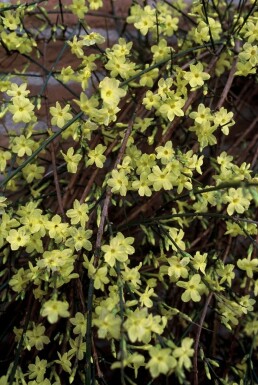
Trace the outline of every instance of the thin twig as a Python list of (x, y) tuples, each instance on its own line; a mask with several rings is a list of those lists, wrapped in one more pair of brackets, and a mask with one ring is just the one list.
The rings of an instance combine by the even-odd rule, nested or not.
[[(198, 350), (201, 333), (202, 329), (210, 302), (214, 293), (212, 291), (208, 296), (205, 303), (200, 321), (199, 323), (195, 341), (194, 348), (193, 366), (194, 378), (194, 385), (198, 385), (199, 384), (198, 373)], [(223, 263), (225, 263), (227, 257), (231, 247), (232, 239), (230, 236), (228, 244), (222, 259)]]
[(216, 107), (216, 109), (220, 109), (224, 103), (225, 99), (226, 99), (232, 85), (234, 78), (234, 74), (235, 74), (237, 58), (233, 61), (233, 62), (229, 75), (227, 81), (220, 98), (218, 103)]
[(227, 152), (228, 152), (228, 154), (232, 153), (233, 150), (239, 147), (239, 145), (243, 140), (253, 129), (256, 125), (258, 121), (258, 114), (255, 119), (252, 122), (249, 127), (248, 127), (244, 130), (242, 135), (237, 139)]
[[(91, 380), (92, 376), (91, 369), (92, 343), (91, 335), (92, 333), (92, 308), (93, 302), (94, 284), (94, 280), (91, 278), (89, 282), (88, 296), (87, 311), (87, 320), (86, 343), (87, 347), (86, 356), (85, 375), (86, 385), (91, 385)], [(108, 210), (110, 202), (112, 195), (111, 189), (109, 186), (106, 190), (106, 196), (104, 202), (101, 216), (100, 220), (100, 224), (98, 229), (96, 242), (95, 247), (94, 261), (93, 262), (94, 267), (97, 267), (100, 255), (101, 244), (104, 231), (104, 227), (106, 219), (108, 215)], [(127, 142), (131, 133), (134, 120), (134, 117), (133, 117), (125, 133), (121, 147), (114, 165), (115, 170), (121, 161), (123, 156), (126, 149)]]
[(194, 379), (194, 385), (198, 385), (199, 384), (198, 373), (198, 350), (201, 333), (203, 324), (205, 320), (206, 315), (208, 308), (209, 305), (213, 295), (213, 292), (210, 292), (208, 296), (205, 303), (202, 314), (199, 324), (195, 340), (194, 347), (193, 367)]
[[(59, 209), (62, 215), (62, 219), (65, 220), (65, 216), (64, 207), (62, 201), (61, 191), (60, 188), (58, 176), (56, 163), (54, 142), (51, 142), (50, 145), (51, 158), (53, 169), (53, 173), (56, 192)], [(44, 88), (45, 92), (46, 99), (45, 102), (46, 115), (48, 127), (50, 127), (49, 105), (48, 98), (48, 88), (46, 76), (47, 75), (43, 74), (43, 78), (45, 79), (46, 87)], [(46, 54), (46, 50), (47, 44), (45, 40), (44, 47), (44, 60), (45, 62)]]

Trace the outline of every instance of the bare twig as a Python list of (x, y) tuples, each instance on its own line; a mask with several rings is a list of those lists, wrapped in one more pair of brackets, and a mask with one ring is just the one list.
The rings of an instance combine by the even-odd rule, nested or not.
[(236, 58), (233, 63), (228, 77), (227, 81), (220, 98), (218, 103), (217, 104), (216, 108), (219, 109), (221, 108), (224, 103), (225, 99), (226, 99), (232, 85), (234, 78), (234, 74), (235, 74), (237, 58)]
[[(87, 347), (86, 356), (85, 375), (86, 373), (86, 385), (91, 385), (91, 365), (92, 345), (92, 341), (91, 336), (92, 332), (91, 328), (92, 322), (92, 310), (94, 287), (94, 281), (91, 277), (89, 284), (88, 294), (87, 313), (87, 320), (86, 343)], [(94, 267), (97, 267), (100, 255), (100, 251), (102, 239), (104, 231), (104, 227), (106, 219), (108, 215), (108, 210), (110, 202), (112, 195), (111, 189), (109, 186), (106, 191), (106, 196), (104, 202), (101, 216), (100, 223), (97, 234), (97, 239), (96, 239), (94, 259), (93, 263)], [(121, 147), (114, 165), (115, 170), (121, 161), (123, 156), (126, 149), (127, 142), (131, 133), (134, 120), (134, 118), (132, 118), (125, 133)]]
[(198, 385), (199, 384), (198, 371), (198, 350), (201, 333), (203, 324), (205, 320), (206, 315), (208, 308), (209, 305), (213, 295), (213, 292), (210, 292), (206, 300), (205, 304), (203, 308), (202, 315), (199, 323), (197, 332), (194, 345), (194, 350), (193, 365), (194, 381), (194, 385)]

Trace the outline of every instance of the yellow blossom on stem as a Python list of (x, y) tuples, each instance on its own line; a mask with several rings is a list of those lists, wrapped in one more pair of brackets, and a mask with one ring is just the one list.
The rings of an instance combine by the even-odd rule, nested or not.
[(248, 208), (250, 204), (250, 202), (248, 198), (244, 197), (242, 188), (234, 189), (236, 188), (230, 188), (227, 194), (225, 194), (224, 198), (225, 202), (229, 203), (227, 207), (227, 212), (231, 217), (235, 211), (240, 214), (244, 213)]
[(89, 218), (88, 216), (89, 208), (87, 204), (85, 203), (80, 204), (79, 200), (75, 199), (73, 203), (73, 208), (68, 210), (67, 209), (66, 216), (71, 219), (71, 223), (72, 225), (79, 224), (79, 222), (82, 227), (85, 227), (85, 225)]
[(24, 136), (25, 135), (21, 135), (16, 137), (13, 139), (12, 147), (12, 151), (15, 153), (17, 153), (18, 157), (23, 157), (25, 154), (29, 156), (32, 154), (32, 150), (34, 145), (34, 141), (33, 140), (29, 138)]
[(55, 362), (61, 365), (62, 369), (66, 372), (71, 373), (71, 368), (72, 364), (71, 361), (71, 357), (69, 356), (68, 358), (68, 352), (65, 352), (62, 356), (58, 351), (57, 354), (59, 358), (59, 360), (55, 360)]
[(203, 72), (203, 66), (201, 62), (198, 62), (196, 65), (192, 64), (190, 66), (190, 72), (186, 72), (184, 76), (184, 77), (189, 83), (192, 88), (196, 88), (200, 87), (204, 85), (204, 81), (209, 79), (210, 77), (209, 73)]
[(10, 243), (12, 251), (13, 250), (17, 250), (21, 247), (24, 247), (28, 242), (30, 238), (29, 236), (23, 228), (19, 228), (18, 230), (14, 229), (11, 229), (8, 236), (7, 236), (6, 240)]
[(68, 121), (72, 119), (72, 114), (68, 111), (70, 111), (70, 107), (71, 106), (67, 105), (63, 108), (61, 106), (59, 102), (56, 102), (56, 107), (50, 107), (50, 114), (52, 115), (51, 124), (53, 125), (57, 125), (57, 127), (62, 128)]
[(120, 262), (125, 262), (128, 258), (128, 254), (133, 254), (134, 252), (134, 248), (130, 245), (133, 241), (133, 237), (124, 238), (121, 232), (116, 237), (112, 238), (109, 245), (104, 245), (100, 248), (104, 253), (104, 258), (107, 263), (111, 266), (113, 267), (115, 264), (116, 260)]
[(68, 310), (69, 304), (65, 301), (53, 300), (49, 300), (44, 303), (41, 312), (42, 317), (47, 317), (48, 321), (52, 324), (57, 322), (59, 317), (69, 317), (70, 314)]
[(89, 158), (86, 163), (86, 166), (92, 165), (94, 162), (98, 168), (103, 168), (104, 163), (106, 159), (106, 156), (102, 154), (105, 152), (105, 151), (107, 147), (102, 145), (103, 144), (98, 144), (94, 149), (89, 151), (87, 155), (88, 155)]
[(6, 92), (8, 96), (15, 97), (26, 97), (30, 92), (31, 91), (27, 90), (27, 85), (28, 84), (24, 83), (20, 85), (19, 85), (15, 83), (11, 83), (11, 84), (10, 88)]
[(118, 193), (122, 196), (126, 196), (128, 183), (128, 179), (124, 171), (122, 169), (120, 170), (112, 170), (112, 174), (111, 172), (112, 177), (109, 179), (108, 180), (107, 184), (111, 187), (111, 191), (114, 193)]
[(138, 194), (141, 196), (151, 196), (152, 194), (152, 192), (149, 186), (151, 185), (151, 181), (148, 178), (148, 173), (142, 173), (140, 176), (140, 180), (136, 180), (132, 182), (132, 188), (136, 190), (138, 190)]
[(41, 323), (36, 325), (33, 322), (33, 327), (31, 330), (27, 330), (25, 335), (26, 345), (27, 349), (30, 350), (34, 347), (34, 345), (37, 350), (43, 350), (44, 346), (44, 344), (48, 344), (51, 342), (50, 341), (49, 337), (44, 334), (46, 329)]
[(164, 375), (171, 373), (175, 368), (177, 364), (176, 360), (172, 355), (171, 349), (167, 348), (162, 348), (158, 346), (156, 347), (152, 346), (149, 351), (149, 354), (151, 358), (147, 364), (146, 366), (150, 371), (152, 377), (155, 378), (159, 376), (161, 374), (166, 374)]
[(7, 165), (7, 161), (11, 159), (12, 155), (11, 156), (11, 152), (7, 151), (0, 150), (0, 172), (6, 171), (5, 170)]
[(13, 114), (13, 120), (16, 124), (17, 123), (21, 122), (28, 123), (34, 118), (34, 114), (33, 112), (34, 106), (30, 101), (29, 99), (22, 96), (18, 96), (20, 97), (15, 97), (12, 99), (12, 103), (9, 107), (10, 112)]
[(76, 16), (80, 19), (83, 19), (88, 10), (88, 8), (85, 4), (85, 0), (72, 0), (72, 4), (68, 6), (70, 7), (69, 8), (75, 16)]
[(166, 100), (159, 108), (158, 110), (161, 114), (162, 116), (167, 117), (168, 121), (173, 121), (176, 115), (180, 117), (185, 115), (182, 109), (185, 103), (184, 99), (176, 95), (171, 94)]
[(81, 313), (82, 312), (78, 312), (74, 315), (76, 316), (69, 319), (69, 320), (71, 324), (75, 326), (73, 329), (73, 333), (76, 334), (80, 334), (83, 336), (85, 336), (86, 332), (86, 316)]
[(65, 155), (62, 150), (61, 152), (67, 164), (67, 168), (68, 172), (72, 173), (76, 173), (78, 166), (78, 165), (82, 158), (82, 155), (80, 154), (74, 154), (74, 148), (72, 147), (70, 147)]
[(121, 98), (126, 95), (126, 91), (119, 87), (120, 82), (116, 79), (105, 77), (99, 84), (100, 91), (101, 97), (104, 103), (111, 106), (117, 106)]
[(192, 338), (187, 337), (183, 339), (181, 343), (181, 347), (177, 347), (173, 352), (173, 355), (177, 360), (179, 367), (180, 368), (184, 367), (188, 370), (191, 368), (192, 364), (190, 359), (194, 354), (194, 349), (191, 347), (194, 341)]
[(40, 383), (43, 381), (44, 377), (47, 367), (47, 360), (40, 360), (38, 356), (37, 356), (34, 364), (30, 364), (28, 365), (29, 375), (29, 379), (36, 379), (34, 380), (38, 383)]
[(201, 281), (201, 276), (198, 274), (194, 274), (188, 282), (183, 281), (179, 281), (175, 284), (180, 287), (184, 288), (185, 290), (181, 297), (182, 301), (184, 302), (188, 302), (191, 300), (195, 302), (199, 302), (201, 299), (201, 295), (200, 295), (203, 291), (205, 287), (203, 283)]

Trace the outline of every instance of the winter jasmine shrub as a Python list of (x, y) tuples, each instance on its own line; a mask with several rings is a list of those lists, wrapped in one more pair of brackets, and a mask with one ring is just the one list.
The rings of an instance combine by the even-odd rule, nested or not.
[[(111, 3), (111, 12), (101, 0), (56, 2), (50, 11), (46, 0), (1, 2), (0, 7), (1, 78), (0, 205), (0, 284), (1, 306), (0, 385), (129, 384), (258, 384), (258, 322), (256, 298), (258, 293), (257, 220), (258, 190), (257, 159), (257, 113), (258, 11), (256, 0), (233, 2), (229, 0), (217, 1), (131, 1), (127, 15), (118, 13), (119, 0)], [(89, 20), (92, 15), (102, 20), (107, 29), (98, 30)], [(46, 52), (52, 45), (57, 55), (51, 65)], [(30, 78), (38, 78), (42, 84), (38, 89)], [(53, 92), (53, 84), (58, 84), (58, 93)]]

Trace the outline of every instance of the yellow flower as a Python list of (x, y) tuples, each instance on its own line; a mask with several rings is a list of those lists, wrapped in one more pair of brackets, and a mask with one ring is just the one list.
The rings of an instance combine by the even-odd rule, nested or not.
[(153, 54), (153, 60), (155, 63), (170, 56), (171, 54), (171, 48), (167, 46), (167, 42), (165, 39), (161, 39), (158, 44), (159, 45), (154, 45), (151, 47), (151, 51)]
[(125, 173), (123, 170), (112, 170), (112, 174), (111, 172), (112, 177), (107, 181), (108, 186), (110, 186), (113, 193), (118, 193), (122, 196), (126, 196), (128, 183), (129, 183)]
[(63, 67), (61, 71), (60, 75), (58, 75), (58, 79), (59, 79), (64, 83), (66, 83), (70, 81), (75, 79), (74, 72), (74, 71), (71, 66), (67, 66), (69, 67)]
[(120, 98), (126, 95), (126, 91), (120, 88), (119, 87), (119, 81), (115, 79), (106, 77), (100, 82), (99, 86), (101, 95), (103, 102), (111, 106), (117, 106), (119, 102)]
[(25, 154), (29, 156), (32, 154), (32, 150), (34, 145), (34, 141), (30, 139), (25, 137), (24, 135), (20, 135), (20, 136), (15, 137), (11, 146), (13, 152), (16, 153), (17, 153), (18, 157), (23, 157)]
[(40, 360), (38, 356), (37, 356), (34, 364), (30, 364), (28, 365), (29, 375), (29, 379), (36, 379), (34, 380), (38, 383), (43, 381), (47, 366), (47, 360)]
[(253, 278), (253, 273), (258, 271), (258, 258), (254, 258), (250, 260), (249, 258), (243, 258), (245, 259), (240, 259), (237, 261), (237, 265), (239, 269), (246, 271), (246, 273), (247, 277), (252, 278)]
[[(182, 250), (185, 250), (186, 246), (185, 245), (185, 241), (184, 243), (183, 238), (185, 234), (183, 230), (172, 227), (170, 229), (169, 227), (169, 232), (170, 238), (166, 239), (167, 243), (167, 245), (171, 245), (171, 246), (174, 251), (178, 251), (178, 248)], [(173, 239), (173, 243), (172, 241)]]
[(196, 270), (200, 270), (203, 274), (205, 274), (205, 270), (207, 263), (207, 253), (201, 254), (198, 250), (192, 258), (191, 262), (193, 266)]
[(57, 352), (59, 359), (60, 360), (55, 360), (55, 362), (60, 364), (63, 370), (69, 373), (71, 373), (71, 368), (72, 364), (70, 360), (72, 360), (71, 359), (70, 355), (68, 358), (68, 352), (67, 352), (62, 355), (58, 352)]
[(151, 107), (158, 108), (160, 104), (160, 96), (157, 94), (155, 94), (151, 91), (149, 89), (146, 93), (145, 99), (144, 97), (143, 100), (143, 104), (147, 110), (151, 110), (153, 108)]
[(89, 251), (92, 250), (92, 245), (90, 241), (88, 240), (91, 236), (92, 234), (92, 230), (86, 230), (81, 227), (80, 228), (70, 227), (69, 232), (71, 237), (66, 241), (65, 245), (71, 248), (72, 250), (74, 247), (77, 252), (83, 248)]
[(49, 220), (45, 222), (45, 228), (48, 230), (50, 238), (55, 240), (56, 243), (60, 243), (62, 240), (68, 236), (68, 232), (67, 231), (68, 227), (68, 223), (62, 223), (61, 221), (61, 217), (57, 214), (56, 214)]
[(208, 121), (212, 120), (212, 118), (211, 111), (209, 107), (205, 107), (204, 104), (200, 103), (198, 106), (198, 110), (190, 113), (189, 116), (190, 118), (194, 119), (196, 123), (201, 124), (202, 124)]
[(28, 84), (24, 83), (19, 86), (19, 85), (15, 83), (11, 83), (10, 89), (7, 90), (7, 95), (13, 97), (26, 97), (30, 92), (30, 91), (26, 89)]
[(134, 343), (138, 340), (140, 342), (149, 343), (149, 342), (151, 338), (151, 321), (148, 317), (148, 312), (147, 308), (138, 308), (134, 311), (128, 311), (127, 318), (125, 322), (124, 323), (124, 327), (128, 334), (130, 341)]
[(85, 46), (90, 46), (96, 44), (103, 44), (105, 41), (105, 37), (100, 34), (96, 32), (92, 32), (84, 36), (83, 37), (83, 42)]
[(148, 173), (144, 173), (144, 171), (140, 176), (140, 180), (136, 180), (132, 182), (132, 188), (136, 190), (138, 190), (138, 194), (141, 196), (148, 196), (148, 197), (152, 195), (152, 192), (149, 186), (151, 185), (151, 181), (148, 178)]
[(27, 182), (30, 183), (35, 179), (42, 179), (43, 174), (45, 170), (43, 166), (38, 166), (37, 164), (33, 163), (31, 164), (29, 164), (22, 169), (22, 173), (24, 176)]
[(103, 6), (103, 1), (101, 0), (88, 0), (90, 9), (93, 10), (97, 10)]
[(30, 349), (35, 346), (36, 350), (41, 350), (44, 348), (44, 344), (49, 344), (50, 340), (48, 336), (44, 335), (46, 328), (41, 323), (37, 325), (36, 326), (33, 322), (33, 329), (31, 330), (27, 330), (26, 333), (26, 346), (28, 350), (32, 350)]
[(194, 341), (192, 338), (187, 337), (182, 340), (181, 347), (177, 347), (173, 352), (173, 356), (178, 359), (178, 364), (179, 368), (185, 367), (188, 371), (191, 368), (192, 364), (190, 359), (194, 354), (194, 349), (191, 348), (192, 345)]
[(258, 47), (257, 45), (253, 45), (249, 43), (245, 43), (243, 46), (243, 50), (239, 55), (239, 60), (243, 62), (248, 61), (250, 62), (252, 66), (255, 66), (258, 62)]
[(20, 23), (20, 19), (18, 9), (15, 11), (5, 11), (3, 15), (5, 16), (1, 17), (3, 24), (5, 27), (11, 30), (16, 30), (19, 26), (21, 22)]
[(164, 375), (171, 373), (175, 368), (177, 364), (177, 363), (176, 359), (172, 356), (171, 351), (169, 348), (161, 348), (158, 344), (158, 346), (150, 348), (149, 353), (151, 358), (147, 364), (146, 366), (150, 371), (152, 377), (155, 378), (159, 376), (161, 374), (166, 374)]
[(78, 165), (82, 158), (82, 155), (80, 154), (74, 154), (74, 148), (72, 147), (70, 147), (67, 152), (67, 154), (63, 153), (63, 151), (61, 151), (62, 154), (67, 164), (67, 168), (68, 172), (72, 173), (76, 173), (77, 171)]
[(69, 358), (75, 356), (78, 360), (82, 360), (84, 357), (86, 350), (86, 342), (82, 342), (82, 340), (81, 336), (77, 336), (74, 340), (70, 338), (69, 339), (69, 343), (71, 347), (71, 348), (68, 352), (68, 354)]
[(166, 100), (159, 108), (158, 110), (161, 114), (162, 116), (167, 117), (168, 120), (172, 122), (176, 115), (180, 117), (185, 115), (182, 109), (185, 103), (184, 99), (176, 95), (172, 94), (166, 99)]
[(49, 300), (44, 303), (41, 311), (41, 315), (48, 318), (49, 323), (53, 324), (53, 323), (57, 323), (59, 315), (61, 317), (69, 317), (70, 314), (68, 310), (69, 304), (65, 301), (53, 300)]
[(72, 4), (68, 6), (72, 13), (80, 19), (84, 19), (85, 15), (86, 12), (87, 14), (88, 8), (85, 4), (85, 0), (72, 0)]
[(0, 214), (2, 214), (6, 211), (4, 210), (7, 206), (7, 204), (5, 203), (7, 199), (6, 197), (2, 196), (0, 196)]
[(11, 285), (12, 290), (18, 293), (22, 293), (26, 287), (28, 283), (28, 277), (27, 272), (25, 272), (24, 268), (20, 268), (17, 272), (17, 273), (13, 275), (9, 282), (10, 287)]
[(85, 336), (86, 332), (86, 326), (87, 322), (86, 320), (86, 316), (79, 312), (77, 312), (74, 318), (70, 318), (69, 320), (71, 323), (71, 324), (75, 326), (73, 330), (73, 333), (76, 334), (82, 334), (82, 336)]
[(80, 204), (79, 200), (75, 199), (73, 203), (73, 208), (68, 210), (66, 213), (67, 217), (71, 219), (71, 224), (74, 225), (80, 223), (81, 226), (84, 227), (89, 218), (88, 216), (89, 208), (87, 204), (85, 203)]
[(14, 229), (9, 230), (9, 234), (6, 239), (10, 244), (12, 250), (17, 250), (21, 247), (24, 247), (28, 242), (30, 237), (29, 236), (23, 228), (19, 228), (18, 230)]
[(134, 374), (136, 379), (138, 375), (139, 366), (140, 367), (145, 365), (144, 358), (144, 356), (135, 352), (131, 354), (128, 352), (127, 351), (126, 356), (123, 361), (120, 360), (115, 362), (111, 365), (111, 369), (114, 369), (121, 368), (121, 366), (125, 367), (128, 366), (134, 369)]
[(92, 165), (94, 162), (98, 168), (103, 168), (104, 163), (106, 159), (106, 156), (102, 154), (105, 152), (105, 151), (107, 147), (102, 145), (103, 144), (98, 144), (94, 149), (89, 151), (87, 155), (88, 155), (89, 158), (86, 163), (86, 166)]
[(69, 40), (68, 44), (71, 48), (71, 52), (77, 56), (77, 58), (83, 58), (84, 54), (83, 50), (82, 48), (84, 44), (82, 40), (78, 40), (77, 36), (74, 36), (72, 42), (70, 41)]
[(225, 136), (229, 134), (229, 127), (233, 125), (235, 123), (233, 119), (233, 112), (229, 112), (223, 107), (221, 107), (220, 110), (215, 113), (214, 122), (215, 124), (220, 126), (222, 127), (221, 129)]
[(253, 43), (253, 42), (258, 40), (258, 22), (255, 17), (255, 21), (253, 22), (251, 21), (247, 22), (246, 27), (245, 38), (247, 38), (249, 43)]
[(68, 121), (72, 119), (72, 115), (69, 111), (71, 106), (67, 105), (62, 109), (62, 108), (59, 102), (56, 102), (56, 107), (50, 107), (50, 114), (52, 115), (51, 124), (53, 125), (57, 125), (57, 127), (62, 128)]
[(198, 274), (194, 274), (188, 282), (183, 281), (179, 281), (175, 284), (180, 287), (184, 288), (185, 290), (181, 297), (182, 301), (184, 302), (188, 302), (191, 300), (195, 302), (199, 302), (201, 300), (201, 296), (200, 293), (203, 292), (204, 288), (205, 288), (203, 283), (201, 281), (201, 276)]
[(161, 163), (164, 165), (169, 163), (173, 158), (174, 154), (174, 150), (172, 145), (172, 141), (169, 141), (165, 143), (165, 146), (160, 146), (155, 149), (155, 150), (157, 153), (157, 159), (161, 159)]
[[(123, 242), (126, 242), (128, 238), (122, 239), (121, 239), (118, 234), (116, 237), (112, 238), (109, 245), (104, 245), (100, 248), (104, 253), (104, 258), (107, 263), (111, 266), (113, 267), (115, 264), (116, 260), (120, 261), (121, 262), (125, 262), (128, 258), (128, 254), (132, 254), (134, 252), (134, 248), (129, 245), (127, 245)], [(131, 238), (130, 236), (129, 239)]]
[(37, 261), (37, 266), (41, 269), (45, 269), (53, 271), (59, 271), (63, 266), (71, 261), (73, 262), (72, 251), (71, 249), (66, 249), (62, 250), (56, 249), (58, 250), (45, 251), (43, 254), (43, 258)]
[(164, 190), (168, 190), (172, 189), (171, 176), (171, 175), (168, 169), (166, 168), (162, 169), (161, 170), (159, 166), (154, 166), (152, 169), (152, 171), (148, 176), (149, 181), (153, 183), (153, 189), (156, 191), (158, 191), (162, 189), (163, 188)]
[(120, 317), (108, 312), (106, 309), (103, 309), (100, 314), (99, 317), (93, 320), (93, 324), (97, 326), (98, 328), (98, 337), (101, 338), (109, 338), (109, 335), (110, 336), (115, 339), (119, 339), (120, 335), (121, 325), (121, 321)]
[[(142, 75), (141, 74), (140, 81), (141, 82), (139, 82), (141, 86), (146, 86), (151, 88), (153, 86), (154, 82), (157, 78), (159, 76), (159, 72), (158, 68), (151, 69), (153, 70), (148, 71)], [(148, 63), (146, 66), (145, 64), (145, 69), (148, 69), (149, 65)]]
[(236, 67), (235, 77), (236, 76), (243, 76), (245, 77), (251, 74), (255, 74), (256, 72), (256, 67), (251, 64), (251, 62), (244, 62), (238, 61)]
[(139, 298), (141, 306), (143, 307), (144, 306), (148, 308), (151, 308), (153, 305), (153, 301), (149, 298), (151, 297), (158, 296), (154, 293), (154, 289), (147, 286), (144, 293), (143, 294), (139, 293), (140, 294), (140, 298)]
[(192, 88), (196, 88), (201, 87), (204, 83), (204, 81), (209, 79), (210, 77), (209, 73), (203, 72), (203, 66), (200, 62), (195, 65), (191, 64), (190, 67), (190, 72), (186, 72), (184, 76), (184, 77), (189, 83)]
[(176, 256), (175, 256), (168, 258), (169, 267), (168, 267), (167, 271), (168, 277), (169, 275), (171, 281), (174, 282), (178, 281), (179, 277), (186, 278), (188, 277), (188, 270), (187, 266), (189, 262), (189, 258), (188, 257), (180, 258)]
[(20, 97), (15, 97), (12, 99), (12, 103), (14, 103), (9, 106), (9, 110), (13, 115), (13, 120), (16, 124), (17, 123), (21, 122), (28, 123), (34, 118), (34, 114), (33, 112), (34, 106), (30, 101), (29, 99), (22, 96), (18, 96)]
[(145, 36), (152, 27), (154, 27), (156, 20), (155, 13), (155, 9), (151, 8), (152, 7), (148, 5), (143, 8), (142, 10), (140, 7), (140, 12), (138, 15), (137, 19), (138, 19), (134, 24), (135, 28), (140, 30), (141, 34)]
[(230, 188), (228, 192), (224, 198), (226, 200), (224, 201), (229, 203), (227, 207), (227, 212), (231, 217), (235, 211), (240, 214), (245, 213), (243, 212), (249, 208), (250, 203), (249, 199), (248, 199), (243, 196), (243, 189), (241, 188), (236, 189), (232, 188)]
[(94, 277), (94, 287), (96, 290), (100, 290), (104, 291), (105, 287), (103, 286), (108, 283), (109, 283), (109, 279), (107, 276), (108, 271), (107, 266), (103, 266), (103, 267), (98, 268), (95, 273), (93, 279)]
[(235, 277), (235, 273), (233, 271), (235, 267), (233, 264), (228, 264), (224, 265), (221, 261), (221, 265), (220, 266), (216, 271), (220, 277), (222, 277), (219, 282), (221, 284), (226, 281), (227, 281), (228, 285), (231, 286), (232, 280)]
[(164, 36), (172, 36), (178, 29), (179, 18), (177, 17), (173, 17), (169, 14), (165, 14), (161, 13), (160, 15), (161, 21), (161, 26), (162, 34), (164, 34)]

